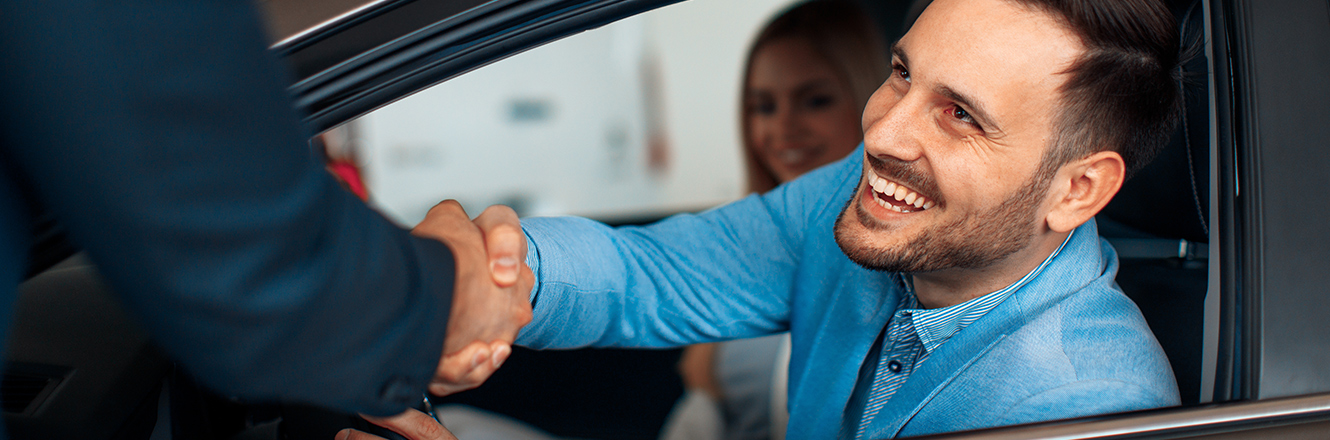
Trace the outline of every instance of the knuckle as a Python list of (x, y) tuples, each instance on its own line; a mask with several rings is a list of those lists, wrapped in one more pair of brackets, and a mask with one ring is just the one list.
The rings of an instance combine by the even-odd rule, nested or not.
[(515, 219), (517, 216), (514, 210), (510, 207), (506, 205), (492, 205), (486, 208), (485, 213), (492, 215), (504, 220), (511, 218)]
[(460, 203), (456, 200), (452, 199), (448, 199), (440, 202), (434, 206), (429, 210), (429, 214), (438, 214), (453, 211), (462, 210)]
[(515, 247), (521, 244), (522, 233), (519, 227), (511, 224), (500, 223), (498, 224), (492, 224), (482, 228), (488, 236), (488, 241), (492, 244)]

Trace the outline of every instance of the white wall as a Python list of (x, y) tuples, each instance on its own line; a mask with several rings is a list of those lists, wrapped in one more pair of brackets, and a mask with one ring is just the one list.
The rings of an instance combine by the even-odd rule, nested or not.
[[(759, 26), (790, 0), (696, 0), (667, 7), (536, 48), (454, 79), (383, 108), (352, 124), (373, 204), (404, 225), (415, 224), (432, 205), (445, 198), (458, 198), (473, 216), (490, 203), (512, 204), (524, 215), (572, 214), (606, 218), (632, 216), (636, 213), (700, 209), (738, 198), (743, 185), (738, 128), (740, 71), (747, 45)], [(648, 137), (654, 127), (663, 131), (668, 147), (668, 167), (652, 168), (648, 153)]]
[(741, 156), (739, 115), (741, 100), (742, 69), (748, 46), (762, 25), (793, 0), (701, 0), (681, 3), (658, 10), (650, 16), (648, 39), (664, 60), (665, 118), (677, 165), (671, 169), (670, 183), (663, 188), (670, 200), (684, 200), (690, 197), (713, 204), (729, 201), (744, 195), (745, 182)]

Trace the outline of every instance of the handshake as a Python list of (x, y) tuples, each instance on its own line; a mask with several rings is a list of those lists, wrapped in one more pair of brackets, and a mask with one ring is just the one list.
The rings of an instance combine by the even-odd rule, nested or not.
[(525, 263), (527, 249), (526, 240), (515, 212), (506, 206), (490, 206), (472, 221), (457, 201), (447, 200), (433, 207), (422, 222), (412, 230), (412, 234), (442, 241), (450, 247), (455, 259), (455, 284), (442, 357), (428, 391), (436, 395), (446, 395), (478, 387), (511, 355), (511, 346), (520, 328), (532, 320), (532, 311), (529, 295), (535, 280), (532, 271)]
[[(511, 346), (520, 328), (532, 320), (532, 311), (529, 295), (535, 281), (533, 273), (525, 263), (527, 244), (516, 213), (506, 206), (490, 206), (472, 221), (457, 201), (445, 200), (431, 209), (424, 220), (411, 231), (413, 235), (442, 241), (451, 249), (455, 262), (454, 290), (442, 357), (429, 388), (431, 395), (446, 395), (478, 387), (498, 369), (511, 353)], [(390, 417), (361, 416), (370, 422), (393, 431), (410, 440), (458, 440), (453, 434), (430, 415), (409, 408), (405, 413)], [(336, 434), (335, 440), (385, 440), (380, 436), (344, 428)]]

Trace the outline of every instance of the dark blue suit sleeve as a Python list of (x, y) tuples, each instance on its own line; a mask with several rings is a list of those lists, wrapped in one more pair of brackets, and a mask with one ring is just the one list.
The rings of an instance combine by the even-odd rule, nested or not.
[(0, 7), (0, 155), (19, 186), (54, 213), (76, 243), (85, 249), (162, 346), (204, 381), (220, 391), (242, 397), (299, 401), (380, 415), (399, 412), (423, 391), (440, 357), (453, 286), (453, 257), (444, 244), (412, 237), (340, 188), (314, 159), (285, 89), (284, 72), (269, 52), (254, 4), (245, 0), (13, 0)]

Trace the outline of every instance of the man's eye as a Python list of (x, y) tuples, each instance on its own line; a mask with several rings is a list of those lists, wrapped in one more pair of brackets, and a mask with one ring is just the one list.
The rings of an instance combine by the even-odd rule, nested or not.
[(910, 82), (910, 76), (909, 71), (905, 69), (902, 65), (896, 63), (893, 67), (893, 71), (903, 79), (907, 82)]
[(953, 106), (948, 112), (957, 119), (961, 121), (976, 127), (982, 129), (974, 118), (964, 109), (958, 106)]

